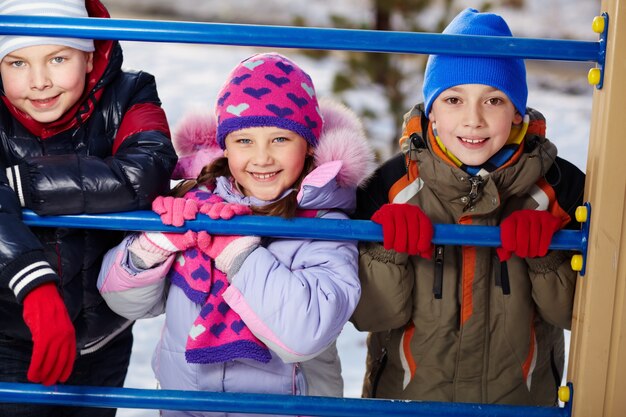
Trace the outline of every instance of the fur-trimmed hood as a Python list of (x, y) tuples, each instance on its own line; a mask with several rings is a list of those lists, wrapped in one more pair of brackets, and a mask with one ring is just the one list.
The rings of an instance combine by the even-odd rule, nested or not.
[[(365, 135), (364, 128), (355, 113), (342, 104), (330, 99), (322, 99), (319, 103), (324, 125), (318, 144), (314, 152), (315, 168), (304, 180), (298, 194), (298, 199), (302, 208), (339, 208), (351, 211), (355, 206), (354, 190), (363, 181), (370, 176), (376, 166), (374, 153)], [(216, 140), (216, 120), (211, 114), (195, 114), (186, 115), (175, 130), (173, 136), (173, 144), (180, 159), (173, 174), (173, 179), (195, 179), (203, 167), (224, 154)], [(333, 207), (325, 207), (329, 199), (334, 201)], [(336, 197), (340, 197), (341, 203), (337, 205)]]

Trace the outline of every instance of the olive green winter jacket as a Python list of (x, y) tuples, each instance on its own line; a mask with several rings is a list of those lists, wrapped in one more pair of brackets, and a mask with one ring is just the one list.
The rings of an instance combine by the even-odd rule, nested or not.
[[(571, 252), (551, 251), (544, 258), (522, 259), (514, 256), (501, 266), (493, 248), (465, 246), (436, 247), (434, 260), (430, 260), (386, 250), (379, 243), (361, 243), (360, 248), (360, 275), (362, 282), (362, 296), (352, 320), (358, 330), (369, 331), (367, 365), (363, 396), (419, 400), (540, 405), (554, 405), (564, 366), (564, 330), (570, 327), (575, 285), (577, 274), (570, 267)], [(496, 226), (514, 210), (527, 209), (548, 210), (563, 219), (563, 227), (578, 228), (571, 220), (576, 207), (582, 203), (584, 174), (570, 163), (557, 157), (556, 147), (545, 138), (545, 119), (537, 112), (529, 109), (531, 120), (523, 145), (512, 161), (483, 178), (469, 176), (445, 157), (434, 142), (427, 118), (423, 117), (420, 104), (405, 116), (403, 152), (382, 165), (371, 180), (359, 191), (357, 218), (368, 219), (383, 204), (390, 202), (416, 204), (436, 223)]]

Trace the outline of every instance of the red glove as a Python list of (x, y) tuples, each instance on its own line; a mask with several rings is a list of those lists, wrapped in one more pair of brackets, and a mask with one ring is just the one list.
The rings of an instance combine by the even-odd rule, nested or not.
[(33, 350), (31, 361), (27, 375), (28, 380), (34, 383), (41, 383), (47, 386), (60, 382), (66, 382), (72, 371), (76, 354), (76, 342), (75, 331), (66, 308), (54, 283), (49, 282), (33, 289), (23, 300), (23, 317), (32, 334)]
[(252, 210), (248, 206), (240, 204), (232, 203), (220, 202), (215, 203), (206, 203), (202, 205), (199, 210), (201, 214), (205, 214), (212, 219), (222, 219), (226, 220), (230, 219), (236, 215), (247, 215), (252, 214)]
[(434, 230), (432, 223), (428, 217), (418, 206), (407, 204), (385, 204), (380, 209), (375, 212), (371, 218), (372, 221), (382, 226), (384, 242), (383, 243), (385, 250), (393, 249), (398, 252), (407, 253), (411, 255), (418, 255), (427, 259), (431, 259), (433, 254), (434, 248), (432, 241)]
[(215, 267), (226, 274), (229, 279), (237, 273), (246, 257), (259, 246), (261, 240), (259, 236), (242, 236), (236, 235), (212, 236), (205, 232), (198, 232), (198, 247), (215, 261)]
[(502, 262), (508, 260), (513, 253), (522, 258), (528, 258), (541, 257), (547, 254), (554, 233), (560, 229), (561, 224), (561, 220), (557, 217), (546, 211), (528, 210), (520, 210), (514, 212), (509, 216), (503, 220), (500, 226), (500, 234), (502, 247), (496, 249), (498, 256)]
[(152, 202), (152, 210), (160, 215), (162, 222), (167, 225), (171, 225), (179, 227), (183, 225), (185, 220), (194, 220), (198, 212), (198, 205), (196, 201), (191, 199), (159, 196)]

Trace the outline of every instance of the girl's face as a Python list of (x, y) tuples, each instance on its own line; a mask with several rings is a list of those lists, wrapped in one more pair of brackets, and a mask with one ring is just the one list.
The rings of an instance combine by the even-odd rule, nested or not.
[(505, 93), (490, 86), (479, 84), (465, 84), (453, 87), (443, 91), (433, 102), (429, 116), (430, 122), (435, 122), (438, 135), (444, 146), (464, 164), (472, 166), (480, 166), (500, 150), (508, 140), (512, 125), (521, 123), (523, 118), (516, 110), (513, 104)]
[(231, 174), (246, 196), (252, 196), (265, 201), (272, 201), (276, 199), (286, 190), (292, 187), (299, 177), (303, 170), (307, 154), (311, 152), (305, 139), (292, 131), (274, 127), (254, 127), (231, 132), (226, 138), (224, 156), (228, 158), (228, 163)]
[(81, 98), (85, 86), (86, 76), (93, 68), (93, 53), (89, 53), (65, 46), (53, 45), (38, 45), (19, 49), (5, 56), (0, 65), (0, 72), (6, 97), (14, 106), (40, 123), (49, 123), (57, 120)]

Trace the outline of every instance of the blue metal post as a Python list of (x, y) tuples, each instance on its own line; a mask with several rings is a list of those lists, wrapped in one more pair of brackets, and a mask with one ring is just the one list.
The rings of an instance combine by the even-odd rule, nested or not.
[[(401, 32), (205, 23), (186, 22), (0, 15), (0, 34), (7, 35), (70, 37), (137, 41), (191, 43), (396, 53), (469, 55), (572, 61), (590, 61), (604, 64), (606, 43), (579, 41)], [(0, 401), (102, 407), (218, 411), (233, 411), (243, 413), (302, 414), (324, 416), (471, 416), (481, 417), (490, 416), (571, 416), (571, 408), (517, 406), (307, 397), (252, 394), (217, 393), (117, 388), (59, 386), (45, 387), (40, 385), (0, 383)], [(382, 237), (380, 226), (368, 221), (307, 219), (286, 220), (278, 218), (243, 216), (227, 221), (209, 219), (203, 216), (181, 228), (164, 226), (157, 215), (151, 212), (132, 212), (107, 215), (50, 216), (40, 217), (29, 211), (24, 211), (24, 221), (32, 227), (73, 227), (103, 229), (161, 231), (207, 230), (217, 234), (251, 234), (264, 236), (381, 241)], [(434, 243), (496, 247), (500, 245), (498, 227), (443, 225), (435, 225)], [(551, 249), (586, 250), (586, 238), (578, 231), (560, 231), (553, 239)]]

